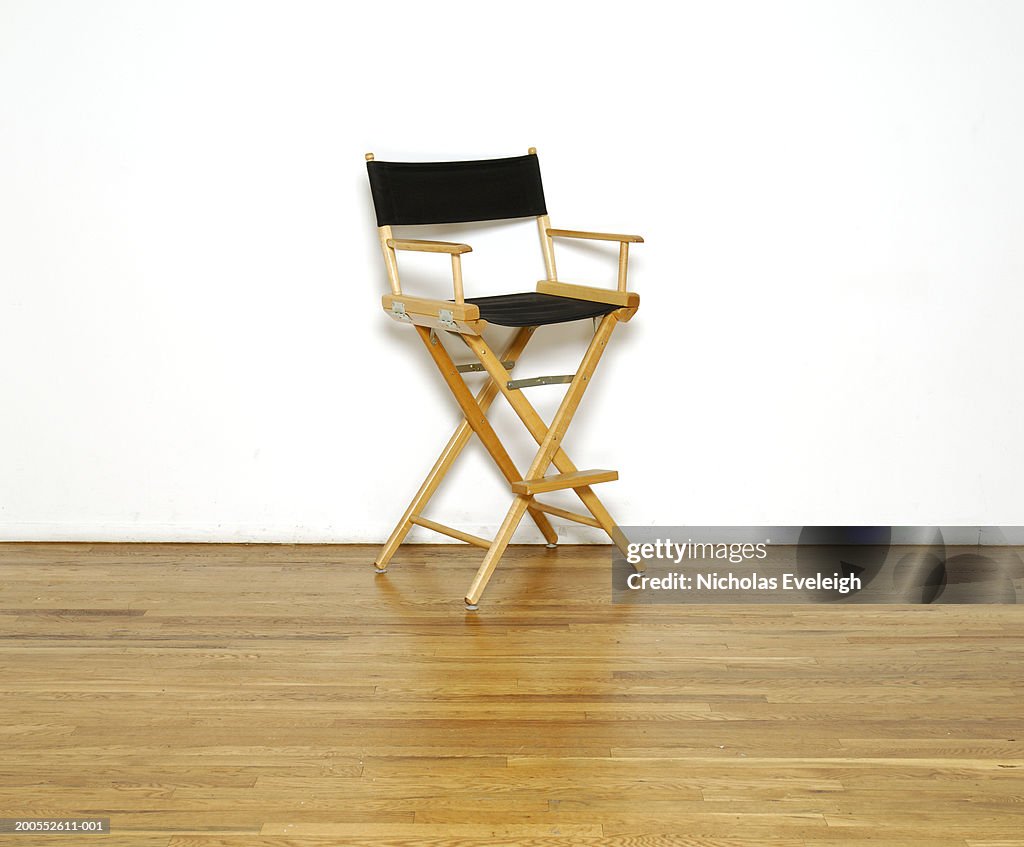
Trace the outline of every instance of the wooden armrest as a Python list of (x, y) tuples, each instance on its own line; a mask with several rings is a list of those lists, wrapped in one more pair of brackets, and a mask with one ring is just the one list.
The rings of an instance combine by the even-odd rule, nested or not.
[(457, 255), (471, 252), (472, 248), (468, 245), (459, 243), (426, 240), (404, 239), (387, 239), (387, 246), (397, 250), (402, 250), (432, 253), (443, 253)]
[(636, 235), (605, 233), (547, 228), (545, 233), (551, 237), (561, 237), (593, 240), (616, 241), (622, 243), (644, 243), (643, 237)]
[(639, 305), (639, 295), (634, 292), (623, 291), (580, 285), (551, 280), (542, 280), (537, 283), (536, 291), (540, 293), (614, 305), (625, 308), (636, 309)]
[(479, 306), (471, 303), (458, 303), (451, 301), (409, 296), (404, 294), (387, 294), (382, 297), (382, 306), (386, 312), (395, 312), (394, 307), (397, 303), (400, 308), (399, 312), (412, 313), (438, 317), (442, 311), (449, 312), (454, 320), (479, 320)]
[(621, 294), (626, 292), (626, 283), (629, 243), (643, 243), (644, 239), (638, 235), (618, 234), (546, 228), (545, 233), (550, 237), (565, 237), (570, 238), (619, 242), (618, 283), (618, 290)]
[(452, 331), (467, 335), (480, 335), (488, 323), (479, 317), (479, 307), (474, 304), (407, 296), (403, 294), (389, 294), (382, 297), (382, 307), (390, 317), (400, 322), (405, 322), (438, 330)]
[(450, 254), (451, 259), (455, 299), (458, 304), (462, 304), (464, 300), (461, 260), (461, 255), (472, 251), (471, 247), (466, 244), (430, 240), (398, 239), (389, 238), (385, 242), (390, 249), (432, 253)]

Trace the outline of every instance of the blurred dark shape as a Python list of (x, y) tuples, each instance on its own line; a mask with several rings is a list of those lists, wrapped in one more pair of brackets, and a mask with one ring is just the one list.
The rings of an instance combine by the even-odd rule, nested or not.
[(892, 578), (894, 598), (902, 602), (916, 604), (929, 604), (935, 602), (943, 593), (946, 583), (946, 566), (947, 553), (941, 530), (937, 527), (913, 527), (904, 529), (901, 545), (911, 545), (910, 551), (901, 557), (894, 566)]
[(924, 551), (907, 553), (896, 562), (893, 574), (893, 584), (895, 593), (903, 602), (911, 604), (929, 604), (935, 602), (942, 594), (946, 586), (946, 563), (934, 553)]
[(867, 589), (880, 573), (888, 555), (892, 538), (891, 527), (832, 527), (813, 526), (802, 527), (797, 546), (797, 568), (801, 578), (809, 578), (817, 575), (828, 576), (837, 573), (844, 577), (857, 576), (861, 582), (861, 589), (855, 589), (844, 595), (825, 589), (807, 592), (809, 596), (817, 602), (853, 599), (856, 594)]

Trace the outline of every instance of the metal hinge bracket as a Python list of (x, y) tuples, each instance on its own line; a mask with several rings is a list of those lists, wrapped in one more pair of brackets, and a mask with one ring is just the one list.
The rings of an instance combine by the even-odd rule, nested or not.
[(576, 375), (570, 374), (568, 375), (559, 375), (545, 376), (516, 380), (511, 380), (507, 382), (507, 388), (511, 390), (515, 390), (527, 387), (556, 384), (564, 384), (571, 383)]
[[(484, 370), (482, 363), (470, 363), (468, 364), (457, 365), (457, 370), (460, 373), (475, 372), (480, 372)], [(500, 363), (507, 370), (511, 370), (515, 365), (514, 361), (507, 360)]]

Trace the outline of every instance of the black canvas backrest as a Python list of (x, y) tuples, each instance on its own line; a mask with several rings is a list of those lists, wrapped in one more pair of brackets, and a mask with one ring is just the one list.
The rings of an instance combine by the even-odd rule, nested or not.
[(512, 158), (454, 162), (409, 163), (368, 161), (367, 166), (378, 226), (458, 223), (538, 216), (547, 214), (537, 155), (531, 154)]

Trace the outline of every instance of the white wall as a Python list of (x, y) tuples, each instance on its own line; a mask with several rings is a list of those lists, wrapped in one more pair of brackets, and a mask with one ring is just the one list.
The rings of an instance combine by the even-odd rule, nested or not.
[[(645, 234), (631, 267), (642, 310), (618, 335), (567, 443), (580, 467), (617, 467), (622, 480), (602, 489), (623, 524), (1014, 524), (1024, 515), (1020, 326), (1024, 304), (1024, 5), (1015, 2), (523, 3), (499, 7), (467, 2), (345, 6), (329, 2), (5, 2), (0, 17), (0, 538), (372, 541), (385, 537), (458, 417), (409, 328), (391, 323), (378, 308), (384, 287), (362, 157), (432, 159), (516, 155), (538, 146), (554, 225)], [(506, 507), (507, 495), (475, 445), (430, 514), (484, 534)], [(468, 237), (467, 285), (478, 293), (530, 288), (540, 274), (539, 256), (506, 266), (504, 246), (534, 246), (532, 229), (515, 226)], [(592, 251), (565, 246), (561, 275), (582, 282), (594, 275)], [(550, 414), (560, 390), (540, 387), (530, 395)], [(525, 360), (517, 375), (558, 371)], [(596, 275), (614, 279), (614, 248)], [(532, 451), (517, 437), (522, 464)]]

